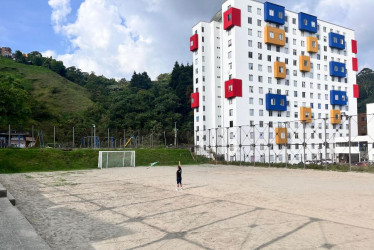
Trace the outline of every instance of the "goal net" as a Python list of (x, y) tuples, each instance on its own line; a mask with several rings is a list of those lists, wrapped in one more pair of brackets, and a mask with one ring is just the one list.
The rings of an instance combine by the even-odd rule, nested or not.
[(135, 151), (99, 151), (98, 162), (98, 168), (102, 169), (103, 168), (124, 167), (135, 167)]

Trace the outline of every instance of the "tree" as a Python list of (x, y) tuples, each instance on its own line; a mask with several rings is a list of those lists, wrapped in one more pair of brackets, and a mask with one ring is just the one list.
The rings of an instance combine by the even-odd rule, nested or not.
[(62, 61), (57, 61), (53, 59), (52, 59), (51, 63), (50, 67), (51, 65), (51, 70), (57, 73), (62, 76), (65, 76), (66, 72), (66, 69)]
[(146, 72), (144, 72), (141, 74), (139, 73), (138, 75), (135, 71), (131, 79), (130, 83), (131, 87), (141, 89), (149, 89), (151, 86), (152, 81), (151, 80)]
[(21, 51), (17, 50), (16, 50), (15, 54), (15, 58), (16, 62), (21, 63), (25, 63), (26, 61), (26, 60)]
[(14, 123), (21, 124), (26, 121), (29, 120), (31, 113), (29, 101), (30, 99), (28, 92), (21, 88), (23, 87), (12, 78), (4, 76), (0, 76), (0, 124), (4, 125)]
[(37, 51), (34, 51), (28, 54), (28, 58), (32, 63), (33, 65), (40, 66), (43, 64), (43, 58), (41, 53)]

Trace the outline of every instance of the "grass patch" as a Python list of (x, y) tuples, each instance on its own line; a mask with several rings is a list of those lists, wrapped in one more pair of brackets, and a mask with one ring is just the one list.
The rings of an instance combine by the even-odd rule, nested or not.
[[(0, 149), (0, 174), (19, 173), (35, 172), (58, 171), (67, 171), (93, 169), (97, 169), (98, 157), (98, 150), (80, 150), (66, 151), (51, 149)], [(184, 149), (136, 149), (136, 166), (148, 166), (153, 162), (159, 161), (158, 166), (177, 166), (179, 160), (183, 165), (192, 164), (207, 163), (208, 161), (203, 158), (198, 158), (198, 161), (195, 161), (188, 150)]]

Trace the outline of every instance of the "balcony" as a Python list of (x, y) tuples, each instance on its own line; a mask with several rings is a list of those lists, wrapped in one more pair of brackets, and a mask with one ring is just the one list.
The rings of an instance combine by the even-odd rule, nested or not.
[(242, 97), (242, 80), (238, 79), (230, 79), (230, 80), (225, 82), (225, 98), (231, 98), (238, 97)]
[(241, 10), (232, 7), (226, 11), (223, 16), (224, 20), (224, 30), (228, 30), (235, 26), (241, 27)]
[(330, 104), (332, 105), (336, 105), (343, 106), (347, 105), (348, 98), (347, 97), (347, 93), (345, 91), (331, 90), (330, 93)]
[(194, 109), (199, 107), (199, 94), (197, 91), (196, 93), (192, 93), (191, 96), (191, 108)]
[(284, 25), (285, 23), (285, 7), (275, 4), (269, 2), (265, 2), (264, 5), (264, 21), (274, 23), (280, 25)]
[(312, 53), (318, 53), (318, 39), (316, 37), (312, 37), (311, 36), (307, 37), (307, 52)]
[(310, 56), (301, 55), (300, 57), (299, 55), (299, 70), (303, 72), (310, 72), (311, 68), (310, 60)]
[(329, 35), (329, 45), (331, 48), (335, 48), (340, 50), (344, 50), (345, 48), (345, 37), (346, 36), (342, 35), (332, 32), (330, 32)]
[(331, 110), (330, 113), (330, 118), (331, 124), (341, 124), (341, 111), (339, 110)]
[(299, 26), (299, 30), (313, 33), (317, 33), (317, 17), (312, 15), (307, 14), (302, 12), (301, 11), (298, 15)]
[(280, 46), (285, 46), (285, 31), (282, 29), (277, 28), (266, 25), (264, 29), (264, 41), (266, 44), (270, 44)]
[(300, 110), (300, 121), (304, 123), (311, 123), (312, 121), (312, 109), (309, 107), (301, 107)]
[(278, 145), (282, 145), (287, 144), (288, 140), (287, 132), (287, 128), (275, 128), (275, 132), (276, 144)]
[(266, 110), (271, 111), (286, 111), (287, 109), (287, 96), (283, 95), (275, 94), (268, 93), (267, 95), (266, 93)]
[(275, 63), (274, 61), (274, 77), (278, 79), (285, 79), (286, 77), (286, 64), (284, 62), (280, 62), (276, 61)]
[(194, 34), (194, 35), (190, 37), (190, 51), (194, 52), (194, 51), (198, 50), (198, 34)]
[(347, 73), (346, 69), (346, 65), (343, 63), (331, 61), (330, 64), (330, 76), (335, 77), (346, 77), (346, 73)]

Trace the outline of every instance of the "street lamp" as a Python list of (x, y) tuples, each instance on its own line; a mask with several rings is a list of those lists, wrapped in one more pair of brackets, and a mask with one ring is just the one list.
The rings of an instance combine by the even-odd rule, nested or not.
[(96, 128), (95, 124), (92, 124), (94, 132), (94, 141), (93, 139), (94, 143), (93, 149), (94, 148), (95, 150), (96, 146), (96, 133), (95, 129), (96, 131), (95, 127)]

